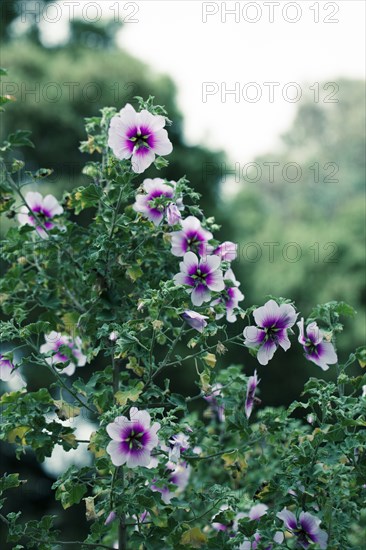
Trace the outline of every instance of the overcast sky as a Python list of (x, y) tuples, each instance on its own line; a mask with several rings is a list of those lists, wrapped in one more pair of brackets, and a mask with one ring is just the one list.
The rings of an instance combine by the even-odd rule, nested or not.
[[(71, 8), (89, 22), (103, 14), (125, 23), (119, 37), (120, 45), (159, 71), (169, 74), (177, 84), (179, 105), (184, 115), (186, 140), (191, 143), (202, 143), (210, 147), (224, 149), (233, 162), (248, 162), (257, 154), (264, 153), (275, 146), (281, 133), (288, 128), (295, 113), (299, 96), (330, 101), (340, 97), (341, 92), (331, 83), (325, 91), (316, 82), (337, 82), (342, 77), (365, 78), (365, 2), (361, 0), (340, 0), (336, 2), (304, 0), (253, 1), (202, 2), (197, 0), (166, 0), (106, 1), (92, 2), (81, 0), (73, 2), (60, 2), (63, 18), (57, 25), (42, 21), (46, 36), (54, 42), (62, 37)], [(48, 15), (51, 20), (55, 13), (51, 8)]]
[[(140, 23), (127, 23), (121, 35), (121, 42), (127, 49), (159, 70), (169, 73), (178, 85), (180, 105), (185, 115), (185, 131), (187, 139), (193, 143), (203, 142), (210, 146), (224, 148), (233, 160), (243, 162), (252, 159), (255, 154), (264, 153), (275, 144), (280, 133), (288, 127), (294, 115), (297, 103), (292, 101), (301, 95), (315, 99), (318, 89), (315, 83), (324, 81), (335, 82), (342, 76), (365, 78), (365, 40), (364, 35), (365, 5), (363, 1), (316, 2), (304, 0), (296, 2), (281, 1), (271, 7), (269, 2), (233, 2), (165, 1), (148, 0), (138, 3), (139, 11), (134, 16)], [(319, 100), (324, 100), (335, 88), (329, 86), (327, 90), (319, 89)], [(226, 10), (240, 8), (235, 14), (225, 16), (225, 4)], [(340, 91), (333, 96), (328, 96), (328, 100), (336, 99)], [(325, 23), (326, 18), (339, 21)], [(228, 94), (228, 90), (236, 90), (237, 94)], [(292, 23), (286, 20), (300, 20)], [(270, 102), (271, 89), (273, 96)]]

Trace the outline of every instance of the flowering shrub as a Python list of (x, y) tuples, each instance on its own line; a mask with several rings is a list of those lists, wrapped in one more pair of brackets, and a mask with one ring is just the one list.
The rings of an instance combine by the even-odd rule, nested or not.
[[(348, 304), (332, 302), (314, 307), (305, 321), (289, 299), (271, 297), (263, 306), (242, 306), (244, 298), (234, 274), (235, 243), (216, 241), (214, 219), (205, 217), (197, 204), (198, 197), (184, 177), (173, 182), (162, 178), (144, 179), (143, 172), (151, 165), (163, 169), (172, 148), (165, 126), (169, 123), (163, 108), (138, 97), (139, 111), (127, 104), (118, 114), (113, 108), (102, 109), (101, 116), (86, 119), (87, 140), (80, 145), (83, 152), (100, 154), (101, 161), (88, 162), (83, 170), (91, 182), (66, 194), (61, 205), (53, 197), (24, 191), (25, 185), (38, 183), (48, 170), (22, 174), (22, 162), (9, 155), (18, 147), (31, 145), (27, 131), (14, 133), (3, 143), (1, 208), (10, 218), (18, 213), (18, 224), (9, 228), (2, 245), (7, 268), (1, 283), (1, 302), (5, 320), (1, 324), (2, 340), (13, 347), (1, 355), (0, 375), (5, 384), (15, 380), (19, 386), (5, 388), (0, 398), (2, 409), (1, 439), (13, 443), (17, 457), (32, 451), (41, 463), (58, 444), (66, 451), (86, 446), (90, 459), (83, 467), (71, 466), (54, 482), (55, 497), (65, 509), (84, 501), (90, 530), (86, 540), (72, 543), (78, 548), (160, 549), (201, 548), (255, 549), (296, 548), (361, 549), (366, 466), (364, 400), (361, 394), (366, 375), (351, 376), (348, 368), (355, 363), (365, 367), (365, 350), (360, 348), (347, 359), (335, 348), (336, 338), (343, 328), (342, 317), (355, 314)], [(293, 344), (308, 360), (309, 375), (333, 368), (334, 382), (310, 377), (301, 400), (286, 408), (272, 409), (259, 401), (261, 372), (276, 353), (284, 353)], [(49, 550), (70, 543), (67, 532), (60, 533), (53, 515), (25, 523), (19, 510), (0, 515), (14, 548)], [(170, 376), (174, 369), (186, 370), (189, 365), (195, 366), (196, 395), (185, 396), (170, 390)], [(242, 346), (243, 364), (220, 369), (220, 357), (231, 343)], [(26, 389), (27, 374), (34, 370), (51, 373), (54, 382), (34, 392)], [(89, 442), (77, 439), (72, 420), (78, 416), (94, 426)], [(16, 473), (1, 478), (0, 493), (20, 486), (23, 481)], [(258, 372), (246, 372), (245, 359), (249, 352), (258, 359)], [(79, 223), (78, 215), (91, 208), (93, 220)], [(238, 324), (237, 335), (228, 337), (226, 322)]]

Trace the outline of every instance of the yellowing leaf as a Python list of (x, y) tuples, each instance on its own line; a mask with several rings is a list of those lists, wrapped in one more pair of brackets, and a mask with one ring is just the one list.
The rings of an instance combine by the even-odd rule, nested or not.
[(154, 329), (155, 330), (160, 331), (162, 329), (163, 325), (164, 325), (162, 321), (158, 320), (154, 320), (152, 323), (152, 325)]
[(70, 418), (74, 418), (80, 414), (81, 410), (80, 408), (72, 405), (62, 400), (55, 400), (54, 403), (56, 408), (55, 411), (58, 417), (62, 420), (66, 420)]
[(215, 355), (211, 353), (207, 353), (203, 358), (204, 362), (211, 368), (214, 368), (216, 365), (216, 357)]
[[(79, 313), (74, 311), (73, 313), (72, 311), (64, 314), (61, 319), (62, 319), (63, 323), (66, 328), (66, 332), (68, 333), (72, 333), (74, 332), (78, 322), (80, 315)], [(62, 331), (62, 327), (60, 327), (61, 329)]]
[(155, 525), (160, 528), (163, 528), (167, 527), (168, 523), (168, 519), (166, 515), (164, 514), (159, 513), (156, 515), (152, 515), (151, 518), (154, 524)]
[(240, 479), (247, 469), (248, 465), (244, 456), (237, 450), (230, 453), (226, 453), (221, 456), (224, 462), (224, 468), (230, 471), (233, 478), (236, 479)]
[(70, 447), (76, 449), (78, 445), (76, 441), (76, 437), (74, 434), (70, 433), (66, 434), (62, 434), (61, 437)]
[(138, 278), (142, 277), (143, 273), (142, 269), (138, 266), (131, 266), (131, 267), (127, 269), (126, 273), (132, 282), (135, 282)]
[(83, 499), (85, 501), (86, 509), (86, 520), (88, 521), (92, 521), (98, 519), (95, 509), (94, 501), (94, 497), (87, 497)]
[(9, 432), (8, 433), (8, 441), (11, 443), (15, 443), (18, 438), (19, 440), (22, 445), (26, 445), (26, 440), (24, 436), (30, 429), (30, 427), (26, 426), (20, 426), (16, 428), (15, 428)]
[(135, 357), (131, 357), (130, 356), (129, 361), (126, 366), (126, 368), (133, 371), (136, 375), (140, 377), (142, 376), (144, 372), (144, 368), (138, 364), (137, 360)]
[(115, 394), (115, 397), (118, 404), (122, 406), (125, 406), (129, 400), (130, 401), (135, 402), (139, 397), (141, 393), (144, 386), (144, 382), (138, 382), (134, 387), (129, 389), (126, 391), (120, 391)]
[(188, 345), (187, 343), (188, 348), (192, 349), (196, 347), (197, 343), (197, 339), (195, 338), (193, 338), (189, 340)]
[(107, 454), (104, 448), (100, 447), (96, 441), (97, 437), (97, 432), (93, 432), (90, 436), (90, 442), (88, 446), (88, 450), (94, 454), (96, 458), (99, 458)]
[(204, 370), (201, 374), (200, 372), (200, 386), (202, 391), (206, 393), (207, 392), (209, 391), (210, 387), (210, 373), (208, 370)]
[(185, 532), (182, 536), (180, 542), (182, 545), (186, 545), (192, 548), (201, 548), (203, 544), (207, 543), (207, 538), (205, 534), (197, 527), (195, 527)]

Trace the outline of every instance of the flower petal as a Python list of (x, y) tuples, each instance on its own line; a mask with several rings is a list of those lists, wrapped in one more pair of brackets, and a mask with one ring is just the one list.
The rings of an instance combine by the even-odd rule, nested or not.
[(127, 457), (121, 450), (120, 442), (113, 440), (112, 439), (107, 446), (106, 450), (109, 455), (110, 455), (112, 463), (116, 466), (120, 466), (126, 463)]
[(293, 530), (297, 529), (297, 521), (295, 515), (285, 507), (282, 511), (276, 514), (277, 517), (282, 520), (287, 528), (288, 529)]
[(279, 307), (279, 317), (277, 323), (277, 328), (282, 328), (280, 329), (288, 328), (292, 327), (295, 323), (298, 315), (295, 310), (293, 306), (289, 304), (281, 304)]
[(189, 252), (185, 253), (183, 261), (186, 271), (189, 275), (193, 273), (198, 269), (199, 263), (198, 257), (193, 252), (189, 251)]
[(59, 215), (63, 213), (63, 207), (59, 204), (57, 200), (53, 195), (49, 194), (44, 197), (43, 202), (43, 208), (47, 210), (50, 214), (50, 217), (55, 217), (53, 216)]
[(300, 318), (302, 319), (298, 322), (297, 321), (297, 325), (299, 329), (299, 334), (298, 339), (299, 343), (304, 344), (302, 345), (306, 344), (307, 340), (305, 336), (304, 329), (304, 318)]
[(319, 526), (321, 522), (321, 520), (307, 512), (301, 512), (299, 517), (299, 521), (302, 528), (307, 534), (313, 534), (317, 532), (319, 530)]
[(291, 347), (291, 343), (288, 337), (287, 331), (286, 329), (282, 329), (277, 332), (277, 339), (278, 345), (279, 345), (286, 351)]
[(139, 126), (144, 126), (148, 127), (152, 131), (157, 132), (162, 129), (165, 125), (165, 118), (160, 115), (154, 115), (145, 109), (137, 114), (137, 122)]
[(248, 515), (250, 520), (257, 520), (261, 517), (267, 513), (268, 507), (267, 505), (261, 503), (256, 505), (251, 508)]
[(280, 314), (278, 304), (273, 300), (269, 300), (262, 306), (253, 311), (253, 316), (255, 321), (258, 326), (263, 327), (270, 327), (276, 324)]
[(265, 332), (262, 330), (254, 326), (247, 326), (249, 327), (245, 327), (243, 334), (245, 338), (245, 340), (244, 344), (248, 347), (256, 347), (256, 346), (261, 344), (263, 341), (265, 337)]
[(139, 411), (136, 407), (132, 407), (130, 410), (130, 418), (132, 422), (137, 422), (142, 425), (145, 429), (145, 430), (149, 430), (151, 418), (149, 413), (146, 411)]
[(127, 456), (126, 465), (131, 468), (134, 468), (140, 466), (144, 467), (148, 467), (151, 460), (151, 456), (149, 450), (145, 449), (143, 449), (138, 452), (132, 453), (131, 453)]
[(191, 298), (193, 305), (198, 306), (200, 306), (205, 302), (209, 301), (211, 297), (210, 291), (208, 289), (205, 285), (200, 284), (195, 288), (193, 290), (191, 294)]
[(155, 154), (152, 149), (148, 150), (149, 149), (144, 148), (144, 150), (139, 150), (134, 152), (132, 156), (131, 162), (131, 166), (133, 171), (138, 174), (142, 173), (154, 162), (155, 158)]
[(208, 288), (212, 291), (220, 292), (224, 290), (225, 288), (225, 282), (224, 284), (223, 274), (221, 270), (217, 270), (217, 271), (209, 273), (209, 274), (206, 278), (206, 283)]
[(34, 211), (34, 209), (40, 209), (42, 206), (43, 199), (42, 195), (38, 192), (28, 192), (25, 196), (25, 200), (29, 207)]
[(267, 365), (270, 360), (272, 359), (277, 347), (275, 343), (269, 340), (268, 341), (263, 343), (260, 347), (257, 354), (257, 359), (259, 363), (263, 365)]
[(122, 437), (121, 435), (124, 427), (128, 426), (132, 423), (131, 422), (127, 417), (123, 416), (119, 416), (111, 423), (106, 426), (106, 430), (109, 436), (113, 439), (117, 441), (122, 441)]
[(153, 148), (154, 152), (158, 155), (167, 155), (171, 153), (173, 149), (172, 143), (169, 140), (167, 131), (165, 129), (161, 129), (154, 134), (154, 143)]

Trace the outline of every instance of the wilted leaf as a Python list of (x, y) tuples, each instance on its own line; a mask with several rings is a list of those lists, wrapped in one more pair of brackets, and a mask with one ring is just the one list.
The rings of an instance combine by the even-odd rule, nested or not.
[(208, 370), (204, 370), (201, 374), (200, 372), (200, 386), (203, 392), (207, 392), (210, 388), (210, 373)]
[(100, 447), (99, 446), (96, 442), (97, 436), (98, 436), (97, 432), (93, 432), (90, 436), (90, 442), (88, 446), (88, 450), (94, 454), (96, 458), (99, 458), (107, 454), (104, 448)]
[(73, 418), (79, 415), (81, 411), (81, 409), (62, 400), (55, 400), (54, 402), (56, 409), (55, 411), (58, 417), (62, 420), (66, 420), (70, 418)]
[(86, 509), (86, 520), (88, 521), (92, 521), (98, 519), (95, 509), (94, 501), (94, 497), (87, 497), (83, 499), (85, 501)]
[(115, 397), (118, 404), (122, 406), (125, 406), (129, 400), (130, 401), (135, 402), (139, 397), (141, 393), (144, 386), (144, 382), (138, 382), (134, 387), (129, 389), (125, 391), (120, 391), (115, 394)]
[(129, 361), (126, 366), (126, 368), (133, 371), (136, 375), (140, 377), (143, 375), (144, 369), (143, 367), (139, 365), (136, 358), (135, 357), (131, 357), (130, 356)]
[(216, 357), (215, 355), (211, 353), (207, 353), (203, 358), (204, 362), (211, 368), (214, 368), (216, 365)]

